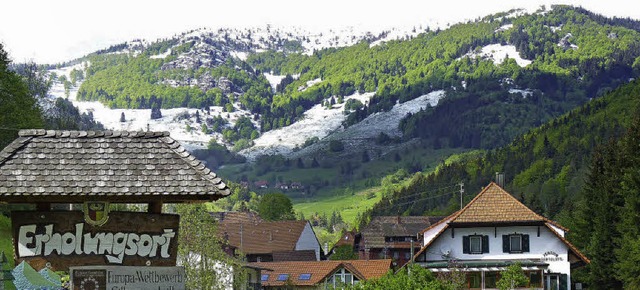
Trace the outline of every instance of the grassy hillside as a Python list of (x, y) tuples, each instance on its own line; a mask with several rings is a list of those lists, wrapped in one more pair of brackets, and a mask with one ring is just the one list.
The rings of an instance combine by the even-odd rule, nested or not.
[(371, 207), (382, 199), (381, 187), (374, 187), (368, 189), (356, 192), (351, 191), (344, 194), (311, 201), (306, 201), (303, 199), (294, 199), (294, 210), (298, 213), (302, 213), (305, 217), (313, 215), (315, 213), (322, 215), (323, 214), (329, 216), (335, 211), (340, 213), (343, 219), (346, 224), (354, 226), (358, 215)]
[[(236, 182), (244, 180), (251, 182), (261, 180), (267, 180), (272, 187), (276, 182), (299, 182), (306, 188), (302, 191), (294, 191), (284, 192), (296, 202), (318, 202), (326, 198), (335, 199), (337, 195), (342, 195), (379, 186), (382, 178), (399, 170), (403, 169), (410, 173), (419, 172), (431, 172), (449, 156), (469, 150), (461, 148), (433, 149), (428, 148), (429, 144), (417, 141), (406, 144), (402, 147), (377, 159), (364, 162), (362, 152), (355, 153), (339, 158), (332, 157), (329, 152), (321, 152), (316, 156), (302, 159), (303, 169), (297, 166), (297, 159), (288, 160), (281, 156), (268, 156), (258, 159), (255, 164), (247, 164), (227, 165), (214, 171), (221, 176)], [(252, 188), (261, 193), (278, 190), (272, 189), (263, 190)], [(314, 159), (319, 163), (316, 167), (312, 165)]]
[[(437, 209), (442, 209), (451, 203), (457, 203), (456, 198), (442, 200), (438, 203), (417, 202), (408, 204), (400, 202), (403, 197), (409, 196), (420, 190), (447, 186), (464, 180), (467, 194), (465, 202), (467, 202), (494, 178), (495, 172), (504, 172), (507, 190), (523, 201), (527, 206), (548, 217), (557, 219), (569, 226), (573, 223), (567, 216), (574, 210), (576, 202), (580, 197), (592, 155), (595, 148), (622, 134), (630, 123), (633, 116), (637, 115), (640, 99), (640, 81), (636, 80), (608, 94), (545, 124), (523, 135), (519, 136), (509, 145), (489, 152), (481, 157), (467, 159), (444, 166), (437, 172), (423, 179), (419, 179), (391, 195), (370, 211), (374, 214), (380, 215), (398, 211), (410, 214), (425, 214)], [(396, 206), (381, 206), (391, 204)]]

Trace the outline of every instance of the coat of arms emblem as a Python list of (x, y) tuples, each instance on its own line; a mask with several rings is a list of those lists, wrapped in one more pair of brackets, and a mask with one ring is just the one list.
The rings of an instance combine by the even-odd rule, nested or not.
[(109, 204), (108, 202), (101, 202), (92, 201), (84, 203), (84, 218), (85, 222), (93, 226), (101, 226), (105, 224), (108, 220)]

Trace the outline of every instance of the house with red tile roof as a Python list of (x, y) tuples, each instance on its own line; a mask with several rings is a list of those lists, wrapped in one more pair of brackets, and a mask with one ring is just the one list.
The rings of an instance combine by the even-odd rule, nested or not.
[(283, 289), (283, 287), (289, 287), (285, 289), (332, 289), (344, 284), (356, 284), (363, 281), (384, 276), (391, 268), (391, 259), (385, 259), (383, 260), (352, 260), (334, 261), (330, 260), (320, 261), (301, 261), (249, 263), (250, 266), (263, 269), (261, 276), (261, 281), (263, 289)]
[(466, 287), (470, 289), (496, 288), (496, 283), (500, 278), (500, 271), (518, 262), (529, 279), (529, 285), (522, 289), (571, 289), (571, 270), (590, 263), (589, 259), (585, 256), (564, 237), (567, 229), (531, 210), (495, 183), (491, 183), (486, 187), (468, 204), (460, 210), (432, 225), (423, 231), (423, 247), (413, 258), (415, 262), (434, 272), (446, 272), (456, 268), (466, 272)]
[(249, 262), (294, 261), (317, 261), (321, 259), (321, 248), (317, 238), (313, 229), (308, 221), (282, 221), (268, 222), (264, 221), (248, 222), (237, 222), (237, 219), (222, 219), (219, 224), (219, 233), (228, 245), (245, 254)]

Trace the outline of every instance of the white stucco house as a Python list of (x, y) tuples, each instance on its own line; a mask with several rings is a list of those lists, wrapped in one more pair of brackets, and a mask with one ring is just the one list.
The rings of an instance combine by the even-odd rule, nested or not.
[(591, 262), (582, 253), (565, 238), (566, 228), (532, 211), (495, 183), (491, 183), (486, 187), (465, 207), (424, 230), (423, 248), (413, 257), (414, 262), (434, 272), (451, 271), (454, 267), (466, 273), (466, 287), (470, 289), (493, 289), (500, 278), (500, 272), (512, 264), (519, 263), (531, 282), (524, 289), (571, 289), (571, 269), (583, 266)]

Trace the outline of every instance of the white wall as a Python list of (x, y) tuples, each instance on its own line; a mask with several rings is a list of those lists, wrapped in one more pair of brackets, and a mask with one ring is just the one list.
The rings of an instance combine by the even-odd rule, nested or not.
[(320, 245), (314, 232), (309, 222), (308, 221), (298, 240), (295, 250), (314, 250), (316, 254), (316, 260), (320, 261)]
[[(540, 226), (540, 237), (537, 236), (538, 226), (513, 226), (509, 227), (454, 228), (454, 238), (451, 234), (452, 229), (449, 228), (436, 238), (432, 244), (425, 251), (427, 261), (440, 261), (444, 260), (441, 254), (442, 250), (451, 250), (451, 258), (461, 261), (468, 260), (509, 260), (524, 259), (539, 260), (543, 258), (543, 254), (547, 252), (552, 251), (558, 254), (561, 261), (543, 261), (549, 264), (549, 271), (556, 273), (568, 274), (568, 283), (570, 283), (570, 264), (568, 260), (568, 247), (553, 233), (546, 226)], [(528, 234), (530, 242), (530, 252), (517, 254), (503, 253), (502, 242), (502, 235), (513, 234), (513, 233), (524, 234)], [(463, 250), (462, 237), (468, 235), (475, 235), (489, 235), (489, 253), (479, 254), (464, 254)], [(428, 235), (425, 231), (425, 241)]]
[(423, 244), (423, 246), (427, 244), (432, 240), (437, 237), (437, 235), (447, 224), (452, 218), (450, 216), (449, 220), (443, 221), (438, 224), (424, 233)]

